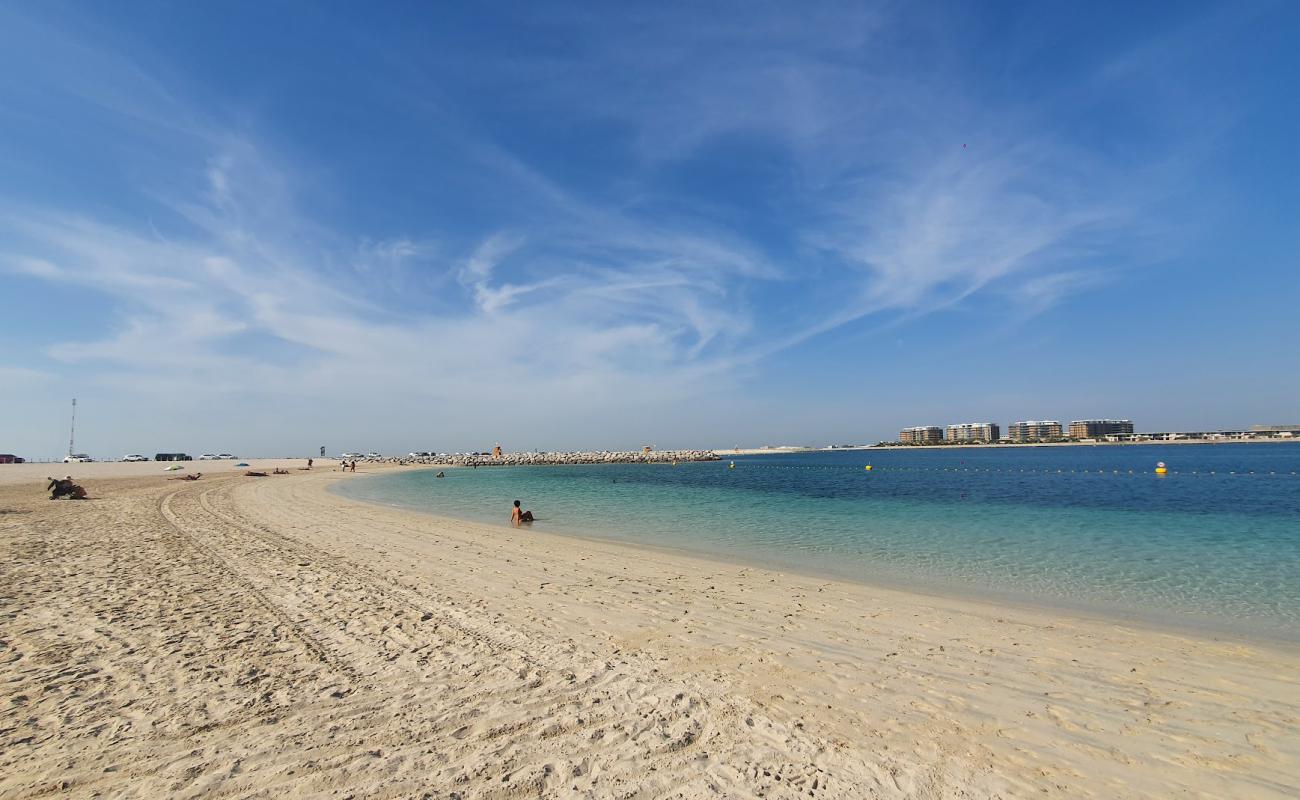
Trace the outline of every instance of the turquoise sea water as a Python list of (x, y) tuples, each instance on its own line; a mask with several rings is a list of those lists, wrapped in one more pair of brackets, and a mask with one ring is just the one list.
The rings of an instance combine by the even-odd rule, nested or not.
[[(515, 498), (539, 516), (535, 529), (628, 541), (892, 586), (1056, 606), (1300, 641), (1300, 443), (861, 451), (743, 457), (711, 463), (454, 469), (438, 480), (430, 470), (365, 476), (339, 484), (338, 491), (350, 497), (505, 526)], [(1152, 473), (1157, 461), (1168, 462), (1168, 476)]]

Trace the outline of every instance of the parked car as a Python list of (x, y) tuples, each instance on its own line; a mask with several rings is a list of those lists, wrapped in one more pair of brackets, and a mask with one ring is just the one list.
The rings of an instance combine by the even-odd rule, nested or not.
[(145, 462), (150, 460), (146, 456), (139, 454), (129, 454), (120, 459), (124, 462)]
[(370, 452), (364, 456), (368, 459), (379, 459), (383, 457), (379, 454), (374, 452)]
[(222, 453), (217, 456), (218, 459), (223, 460), (233, 460), (237, 459), (237, 456), (227, 453)]
[(363, 454), (357, 453), (345, 452), (340, 455), (339, 458), (345, 460), (353, 459), (358, 458), (364, 458)]
[(70, 454), (64, 457), (63, 463), (83, 463), (92, 462), (95, 460), (86, 454)]
[(423, 451), (413, 451), (407, 454), (409, 458), (415, 458), (428, 457), (432, 455), (432, 453)]
[(206, 453), (200, 456), (198, 460), (218, 460), (219, 457), (216, 454)]
[(186, 453), (156, 453), (154, 460), (157, 461), (191, 461), (194, 459)]

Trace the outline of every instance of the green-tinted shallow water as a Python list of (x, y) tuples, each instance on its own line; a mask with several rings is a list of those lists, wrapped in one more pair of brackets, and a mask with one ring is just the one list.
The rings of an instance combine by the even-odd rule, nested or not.
[[(1300, 444), (1256, 444), (829, 452), (780, 456), (736, 457), (734, 470), (727, 461), (673, 466), (617, 465), (447, 470), (444, 480), (425, 470), (363, 477), (340, 484), (337, 491), (353, 498), (504, 525), (516, 497), (540, 517), (536, 529), (591, 535), (890, 585), (1050, 605), (1300, 641), (1300, 474)], [(1157, 461), (1168, 462), (1170, 475), (1152, 474)]]

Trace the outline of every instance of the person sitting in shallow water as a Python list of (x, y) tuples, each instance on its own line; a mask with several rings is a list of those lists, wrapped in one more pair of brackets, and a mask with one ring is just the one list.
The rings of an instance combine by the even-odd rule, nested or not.
[(511, 514), (511, 521), (513, 525), (517, 526), (524, 522), (534, 522), (534, 516), (532, 512), (521, 510), (521, 502), (518, 500), (514, 500), (513, 507)]

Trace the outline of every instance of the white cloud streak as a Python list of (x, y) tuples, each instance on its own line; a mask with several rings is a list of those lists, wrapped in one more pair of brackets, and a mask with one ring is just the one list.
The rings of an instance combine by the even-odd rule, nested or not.
[[(325, 398), (334, 415), (381, 406), (374, 393), (413, 417), (432, 400), (479, 431), (508, 424), (520, 431), (559, 409), (574, 426), (618, 408), (680, 408), (744, 375), (749, 365), (875, 314), (919, 315), (986, 292), (1009, 293), (1041, 313), (1067, 293), (1098, 282), (1097, 241), (1121, 235), (1136, 203), (1117, 170), (1100, 158), (1080, 156), (1048, 123), (1025, 110), (963, 97), (940, 65), (903, 74), (892, 68), (888, 16), (874, 11), (853, 16), (809, 14), (790, 26), (765, 18), (722, 25), (679, 26), (671, 19), (621, 41), (587, 41), (590, 50), (569, 64), (532, 63), (522, 54), (508, 67), (479, 76), (487, 90), (523, 71), (562, 70), (570, 79), (541, 84), (531, 101), (592, 123), (618, 123), (632, 155), (627, 203), (611, 203), (603, 190), (559, 180), (459, 120), (463, 135), (451, 145), (481, 170), (473, 176), (509, 202), (509, 212), (487, 230), (461, 233), (437, 224), (396, 237), (337, 230), (301, 210), (302, 173), (251, 134), (214, 122), (130, 61), (58, 36), (59, 48), (98, 68), (93, 76), (64, 71), (45, 77), (79, 99), (175, 143), (175, 181), (146, 189), (170, 221), (99, 218), (76, 208), (34, 208), (21, 197), (0, 196), (0, 268), (32, 278), (101, 291), (117, 311), (113, 329), (98, 339), (50, 342), (52, 359), (96, 371), (107, 384), (171, 392), (224, 391), (246, 409), (304, 394)], [(662, 171), (709, 165), (735, 143), (757, 141), (786, 167), (770, 188), (784, 200), (779, 231), (737, 222), (756, 198), (734, 197), (735, 208), (683, 194), (655, 202)], [(781, 298), (756, 309), (755, 295)]]

